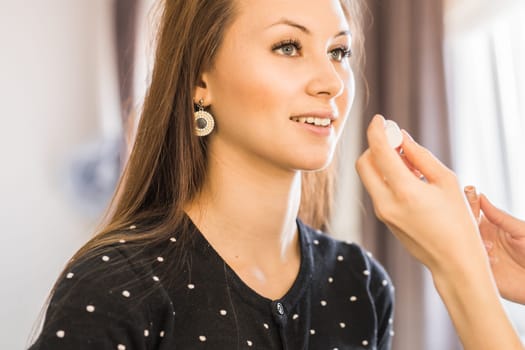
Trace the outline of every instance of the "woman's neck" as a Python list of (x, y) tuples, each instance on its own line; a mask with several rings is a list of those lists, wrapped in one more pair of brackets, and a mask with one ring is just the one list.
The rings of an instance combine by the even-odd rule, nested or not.
[(283, 295), (290, 287), (298, 274), (301, 257), (296, 221), (301, 198), (301, 173), (266, 166), (252, 157), (249, 161), (232, 157), (216, 157), (211, 151), (208, 166), (207, 177), (202, 190), (192, 203), (186, 207), (186, 212), (208, 241), (221, 256), (251, 288), (268, 297), (273, 298)]
[(297, 172), (263, 169), (253, 163), (234, 162), (215, 157), (210, 157), (206, 181), (201, 191), (195, 200), (187, 208), (188, 214), (206, 237), (220, 237), (221, 241), (227, 241), (231, 245), (244, 246), (245, 250), (252, 247), (260, 250), (262, 246), (271, 247), (274, 252), (276, 247), (281, 254), (285, 254), (288, 246), (294, 242), (296, 234), (296, 220), (301, 198), (301, 173)]

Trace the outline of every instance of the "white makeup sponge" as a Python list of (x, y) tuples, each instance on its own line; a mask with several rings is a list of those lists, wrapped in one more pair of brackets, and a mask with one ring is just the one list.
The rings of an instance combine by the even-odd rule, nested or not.
[(401, 145), (403, 140), (403, 136), (399, 127), (395, 121), (390, 120), (386, 120), (385, 123), (385, 130), (387, 137), (389, 143), (392, 148), (397, 148)]

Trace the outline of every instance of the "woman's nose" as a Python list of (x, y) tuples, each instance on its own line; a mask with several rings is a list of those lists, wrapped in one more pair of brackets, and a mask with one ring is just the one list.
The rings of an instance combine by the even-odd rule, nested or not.
[(345, 80), (341, 75), (341, 74), (336, 67), (333, 61), (329, 57), (325, 56), (324, 58), (316, 59), (315, 62), (312, 62), (311, 75), (307, 88), (309, 94), (313, 96), (325, 96), (329, 98), (335, 98), (343, 93), (345, 86)]

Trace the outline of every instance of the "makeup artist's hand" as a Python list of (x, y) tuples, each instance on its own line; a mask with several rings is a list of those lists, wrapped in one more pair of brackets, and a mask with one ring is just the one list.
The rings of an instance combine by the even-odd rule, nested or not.
[[(514, 217), (496, 207), (483, 195), (478, 196), (474, 187), (468, 186), (465, 191), (475, 217), (479, 217), (479, 228), (486, 248), (493, 273), (499, 290), (502, 296), (507, 299), (518, 303), (525, 304), (525, 222)], [(484, 215), (479, 215), (481, 211)]]
[[(357, 161), (356, 168), (363, 183), (372, 198), (376, 215), (382, 220), (409, 251), (413, 255), (430, 269), (434, 276), (456, 275), (460, 277), (465, 271), (483, 266), (488, 270), (488, 263), (476, 223), (455, 174), (438, 160), (427, 150), (416, 143), (404, 132), (403, 148), (405, 160), (402, 160), (398, 152), (388, 146), (384, 129), (384, 119), (380, 116), (375, 116), (369, 126), (367, 134), (369, 147)], [(427, 179), (423, 181), (414, 173), (415, 168)], [(412, 165), (410, 170), (406, 162)]]
[[(521, 342), (506, 314), (499, 297), (476, 221), (454, 173), (440, 162), (428, 151), (416, 143), (405, 133), (402, 146), (404, 160), (388, 143), (384, 129), (384, 119), (377, 115), (371, 122), (367, 132), (369, 147), (357, 161), (356, 166), (359, 174), (372, 199), (376, 214), (390, 229), (409, 252), (430, 269), (436, 287), (447, 308), (465, 350), (523, 349)], [(423, 175), (426, 180), (422, 181), (419, 175)]]

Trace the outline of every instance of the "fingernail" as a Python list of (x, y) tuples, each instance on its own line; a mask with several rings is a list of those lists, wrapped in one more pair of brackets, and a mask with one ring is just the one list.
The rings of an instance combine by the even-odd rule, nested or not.
[(464, 188), (464, 192), (469, 202), (477, 202), (479, 199), (479, 197), (474, 186), (468, 186)]
[(494, 245), (492, 241), (489, 241), (483, 240), (483, 243), (487, 251), (488, 251), (492, 250), (493, 246)]
[(476, 193), (476, 188), (474, 186), (470, 185), (469, 186), (465, 186), (464, 189), (465, 193), (469, 192), (470, 193)]
[(374, 115), (373, 119), (379, 119), (383, 121), (383, 123), (385, 123), (385, 119), (381, 114), (377, 114), (375, 115)]

